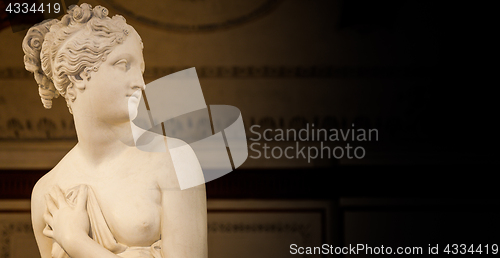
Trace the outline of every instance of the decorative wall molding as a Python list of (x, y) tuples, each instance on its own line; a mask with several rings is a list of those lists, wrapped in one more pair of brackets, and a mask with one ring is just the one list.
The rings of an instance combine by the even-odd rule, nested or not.
[[(266, 78), (270, 79), (305, 78), (325, 78), (348, 79), (364, 78), (377, 79), (402, 78), (426, 78), (436, 75), (436, 69), (429, 67), (397, 66), (391, 67), (366, 67), (344, 66), (324, 65), (302, 66), (289, 66), (285, 65), (269, 66), (257, 66), (250, 65), (246, 66), (196, 66), (197, 73), (199, 78), (236, 79), (261, 79)], [(172, 73), (186, 69), (194, 66), (164, 66), (148, 67), (145, 72), (144, 77), (147, 79), (157, 79)], [(0, 69), (0, 79), (33, 79), (32, 74), (26, 71), (24, 67), (4, 67)]]
[(38, 171), (20, 170), (0, 171), (0, 199), (30, 199), (33, 188), (38, 179), (42, 177), (47, 171), (39, 170)]
[(213, 222), (208, 224), (208, 233), (215, 233), (219, 232), (224, 233), (249, 233), (247, 232), (256, 233), (270, 233), (274, 232), (283, 233), (296, 233), (300, 234), (304, 238), (308, 238), (310, 234), (311, 225), (306, 223), (307, 224), (297, 223), (249, 223), (251, 224), (243, 223), (229, 223)]
[[(162, 5), (157, 4), (153, 6), (142, 5), (142, 9), (138, 10), (133, 8), (133, 2), (108, 0), (98, 0), (104, 3), (104, 6), (112, 8), (129, 19), (131, 19), (153, 27), (172, 32), (204, 32), (224, 29), (241, 25), (267, 15), (277, 7), (281, 0), (262, 0), (257, 7), (249, 11), (245, 8), (236, 8), (241, 5), (233, 5), (231, 11), (227, 10), (221, 14), (220, 11), (221, 5), (227, 7), (229, 3), (222, 0), (216, 1), (212, 1), (210, 5), (206, 5), (206, 1), (200, 0), (178, 1), (170, 1), (176, 3), (169, 5), (164, 4)], [(173, 16), (166, 12), (173, 11), (178, 15), (174, 18), (181, 16), (191, 16), (190, 22), (180, 22), (168, 19)], [(196, 16), (212, 16), (213, 20), (206, 22), (196, 22)], [(160, 16), (151, 15), (152, 10), (148, 8), (153, 8), (157, 11), (163, 12), (167, 14)], [(143, 11), (142, 15), (139, 11)], [(236, 17), (230, 17), (236, 15)]]
[(18, 222), (10, 221), (0, 222), (0, 257), (7, 258), (11, 258), (11, 242), (13, 241), (12, 236), (16, 234), (34, 235), (31, 223), (30, 221), (22, 221)]
[[(334, 194), (327, 186), (328, 182), (324, 180), (318, 183), (315, 177), (305, 177), (304, 174), (311, 174), (326, 175), (330, 171), (323, 169), (297, 169), (275, 170), (261, 170), (239, 169), (207, 184), (206, 185), (208, 199), (246, 198), (273, 199), (312, 198), (333, 198)], [(0, 199), (30, 199), (32, 190), (35, 183), (49, 170), (0, 170)]]
[[(417, 123), (417, 117), (391, 117), (387, 118), (362, 115), (350, 117), (335, 115), (313, 115), (309, 116), (301, 115), (296, 115), (291, 117), (277, 116), (244, 116), (244, 123), (248, 138), (256, 137), (250, 133), (257, 132), (262, 135), (267, 128), (273, 130), (265, 134), (272, 139), (276, 133), (274, 130), (278, 129), (286, 130), (289, 129), (299, 130), (308, 128), (311, 130), (324, 129), (328, 130), (333, 129), (341, 129), (362, 128), (366, 130), (375, 128), (388, 136), (383, 138), (386, 139), (403, 134), (405, 139), (418, 137), (422, 133), (418, 131), (420, 127), (411, 127), (403, 131), (397, 131), (394, 129), (410, 123)], [(45, 117), (44, 115), (27, 119), (20, 119), (13, 116), (0, 117), (0, 141), (34, 141), (38, 140), (53, 141), (76, 141), (76, 133), (72, 116), (67, 120), (65, 116), (58, 119)], [(190, 130), (194, 127), (204, 122), (203, 117), (198, 120), (186, 119), (182, 120), (176, 119), (174, 125), (179, 128), (186, 128)], [(255, 125), (257, 125), (251, 132), (249, 128)], [(176, 137), (176, 135), (169, 134), (169, 136)], [(215, 123), (220, 122), (215, 119)], [(353, 123), (357, 127), (352, 127)], [(313, 124), (316, 128), (311, 128)]]

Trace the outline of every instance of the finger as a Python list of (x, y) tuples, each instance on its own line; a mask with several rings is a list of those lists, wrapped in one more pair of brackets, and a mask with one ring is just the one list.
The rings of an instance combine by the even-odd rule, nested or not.
[(64, 196), (62, 189), (58, 186), (57, 185), (55, 191), (57, 199), (57, 201), (60, 209), (63, 206), (67, 206), (66, 198)]
[(81, 210), (86, 210), (86, 206), (88, 193), (88, 187), (85, 185), (81, 185), (79, 188), (79, 190), (77, 200), (77, 208)]
[(47, 211), (45, 211), (43, 217), (43, 218), (48, 225), (51, 226), (53, 225), (53, 216)]
[(49, 213), (50, 212), (52, 214), (58, 209), (52, 198), (48, 193), (47, 195), (45, 195), (46, 206)]
[(54, 187), (52, 187), (48, 194), (49, 196), (49, 198), (56, 207), (57, 209), (61, 208), (59, 206), (58, 200), (57, 202), (57, 197), (56, 188)]
[(53, 238), (53, 229), (52, 231), (48, 225), (47, 224), (43, 231), (43, 234), (48, 237), (51, 238)]

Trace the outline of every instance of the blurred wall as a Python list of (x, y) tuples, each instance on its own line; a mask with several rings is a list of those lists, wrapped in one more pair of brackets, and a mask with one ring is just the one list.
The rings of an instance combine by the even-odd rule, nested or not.
[[(353, 243), (420, 245), (457, 242), (498, 242), (498, 224), (494, 219), (498, 212), (498, 196), (493, 170), (483, 164), (498, 164), (498, 129), (495, 123), (498, 106), (491, 88), (495, 81), (493, 67), (489, 64), (492, 29), (484, 6), (414, 1), (331, 1), (325, 0), (309, 1), (293, 0), (225, 1), (221, 0), (123, 1), (101, 0), (88, 3), (107, 7), (112, 15), (121, 13), (143, 38), (146, 67), (145, 80), (149, 82), (188, 67), (196, 67), (207, 104), (232, 104), (241, 110), (248, 138), (252, 138), (251, 125), (260, 125), (262, 129), (301, 129), (313, 124), (318, 128), (376, 128), (380, 132), (378, 141), (361, 143), (367, 150), (363, 159), (283, 159), (249, 158), (241, 169), (208, 184), (207, 189), (210, 203), (216, 199), (231, 200), (218, 204), (214, 223), (227, 231), (210, 239), (211, 243), (231, 240), (253, 251), (265, 242), (269, 248), (260, 248), (259, 257), (277, 257), (278, 250), (270, 247), (303, 239), (304, 231), (299, 230), (304, 222), (314, 228), (310, 243), (325, 242), (339, 245)], [(34, 79), (24, 68), (21, 44), (26, 31), (14, 33), (7, 26), (0, 33), (0, 199), (28, 199), (34, 182), (57, 163), (77, 141), (71, 118), (63, 99), (56, 99), (51, 110), (43, 110)], [(13, 211), (2, 203), (1, 210), (8, 214), (0, 219), (3, 232), (20, 234), (20, 239), (29, 233), (28, 208)], [(285, 148), (294, 145), (293, 141), (269, 141), (268, 146)], [(248, 236), (248, 227), (234, 235), (232, 229), (241, 229), (241, 224), (262, 227)], [(255, 216), (250, 210), (263, 204), (265, 216)], [(227, 257), (234, 257), (233, 249), (224, 249), (219, 246), (212, 250), (228, 251)], [(25, 219), (22, 225), (8, 222), (14, 217)], [(283, 207), (283, 211), (269, 210), (269, 205)], [(318, 141), (300, 143), (306, 146), (317, 146)], [(288, 218), (290, 223), (275, 224), (281, 218)], [(259, 204), (247, 203), (248, 199), (264, 201)], [(291, 205), (298, 200), (304, 201), (304, 206)], [(328, 215), (321, 217), (325, 208), (330, 206)], [(241, 208), (248, 213), (232, 213)], [(304, 215), (303, 207), (313, 212)]]

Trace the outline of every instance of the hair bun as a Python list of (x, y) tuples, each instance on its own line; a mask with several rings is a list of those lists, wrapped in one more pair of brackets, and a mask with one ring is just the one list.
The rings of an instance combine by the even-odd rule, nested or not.
[(51, 100), (59, 95), (52, 82), (44, 73), (41, 67), (41, 61), (40, 54), (46, 33), (48, 33), (52, 25), (58, 22), (57, 18), (51, 20), (47, 20), (32, 27), (28, 31), (23, 41), (22, 47), (25, 54), (24, 58), (25, 68), (34, 74), (35, 79), (40, 87), (39, 91), (45, 108), (51, 108), (52, 103)]
[(24, 59), (26, 69), (31, 72), (35, 72), (41, 70), (40, 54), (45, 35), (50, 29), (52, 25), (58, 22), (57, 18), (51, 20), (47, 20), (34, 26), (28, 30), (27, 34), (24, 39), (22, 46), (23, 50), (25, 54)]

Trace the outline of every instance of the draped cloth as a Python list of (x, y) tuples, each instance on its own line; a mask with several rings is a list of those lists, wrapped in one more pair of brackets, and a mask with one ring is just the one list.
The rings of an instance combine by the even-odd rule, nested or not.
[[(88, 186), (87, 207), (87, 211), (90, 222), (90, 235), (93, 240), (108, 250), (122, 258), (162, 258), (161, 251), (161, 239), (157, 241), (150, 246), (142, 247), (129, 247), (117, 242), (111, 232), (107, 224), (97, 201), (95, 194), (90, 186)], [(52, 257), (55, 258), (71, 258), (70, 257), (55, 240), (52, 247)], [(77, 186), (68, 190), (65, 195), (67, 202), (71, 205), (75, 204), (80, 186)]]

